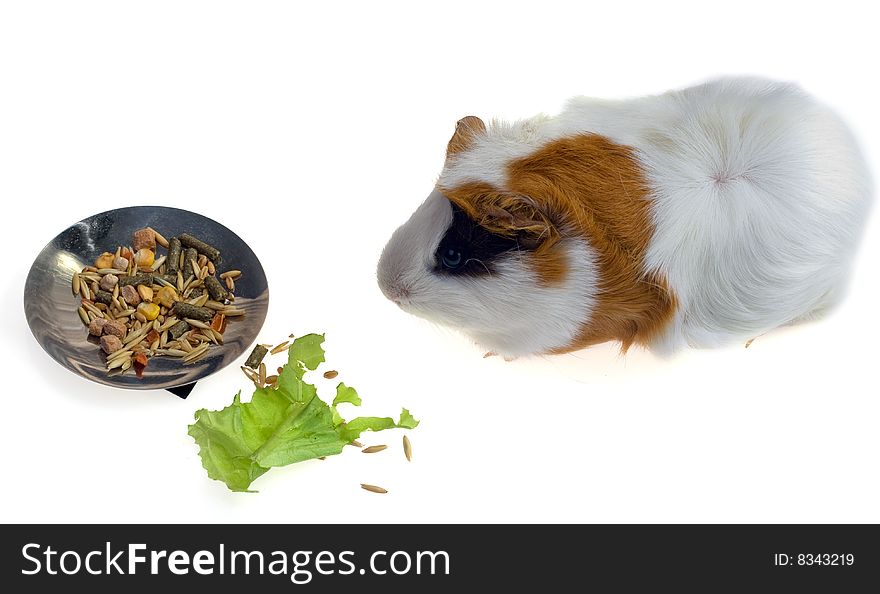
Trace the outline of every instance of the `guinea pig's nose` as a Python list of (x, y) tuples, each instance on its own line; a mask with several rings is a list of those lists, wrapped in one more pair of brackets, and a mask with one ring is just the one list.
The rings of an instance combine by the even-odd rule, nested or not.
[(410, 297), (410, 291), (408, 287), (398, 281), (399, 282), (384, 283), (380, 283), (380, 287), (382, 291), (388, 299), (399, 305)]

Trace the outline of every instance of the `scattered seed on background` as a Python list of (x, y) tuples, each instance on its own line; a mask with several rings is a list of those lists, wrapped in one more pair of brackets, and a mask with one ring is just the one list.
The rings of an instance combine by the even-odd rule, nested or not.
[(361, 484), (361, 488), (370, 492), (382, 494), (389, 493), (386, 489), (378, 486), (367, 484)]
[(403, 448), (405, 456), (407, 461), (411, 461), (412, 457), (412, 448), (411, 443), (407, 435), (403, 435)]
[(338, 371), (334, 370), (328, 370), (330, 371), (326, 371), (323, 375), (324, 378), (329, 379), (333, 379), (337, 377), (338, 375)]
[(277, 354), (287, 349), (289, 345), (289, 341), (285, 341), (277, 345), (271, 349), (270, 354)]
[(361, 450), (364, 454), (376, 453), (387, 449), (387, 445), (376, 445), (367, 447)]

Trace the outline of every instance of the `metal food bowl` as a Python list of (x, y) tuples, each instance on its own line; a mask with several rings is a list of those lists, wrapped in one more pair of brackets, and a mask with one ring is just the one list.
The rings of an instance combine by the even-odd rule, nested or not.
[[(266, 317), (269, 297), (266, 277), (260, 262), (245, 242), (226, 227), (206, 217), (181, 209), (156, 206), (137, 206), (117, 209), (94, 215), (73, 225), (61, 233), (42, 250), (31, 267), (25, 284), (24, 307), (28, 325), (39, 344), (56, 361), (76, 374), (98, 383), (125, 389), (168, 389), (184, 397), (190, 389), (181, 389), (223, 368), (245, 352), (256, 339)], [(235, 306), (246, 311), (245, 315), (229, 318), (222, 345), (213, 345), (201, 359), (189, 364), (172, 357), (152, 357), (140, 378), (131, 370), (121, 374), (108, 374), (103, 353), (76, 313), (81, 299), (71, 293), (72, 276), (94, 262), (101, 253), (131, 244), (133, 231), (150, 226), (169, 239), (181, 233), (190, 233), (220, 250), (222, 262), (217, 272), (238, 269), (243, 273), (235, 288)]]

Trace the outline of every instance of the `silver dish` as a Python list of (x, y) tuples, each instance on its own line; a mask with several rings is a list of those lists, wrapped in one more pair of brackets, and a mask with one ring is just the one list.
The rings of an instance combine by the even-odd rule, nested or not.
[[(262, 266), (249, 246), (228, 228), (206, 217), (182, 209), (154, 206), (137, 206), (117, 209), (94, 215), (73, 225), (61, 233), (42, 250), (31, 267), (25, 284), (24, 307), (28, 324), (36, 340), (53, 359), (76, 374), (98, 383), (125, 389), (172, 389), (191, 384), (221, 369), (239, 357), (256, 339), (266, 317), (269, 297), (267, 282)], [(115, 250), (118, 245), (130, 245), (133, 231), (148, 226), (153, 227), (169, 239), (177, 234), (187, 232), (220, 249), (222, 262), (218, 272), (235, 269), (243, 270), (242, 278), (236, 283), (235, 304), (246, 311), (245, 317), (229, 318), (223, 345), (211, 347), (203, 358), (192, 364), (183, 364), (178, 358), (152, 357), (141, 379), (131, 370), (123, 374), (108, 374), (100, 347), (81, 322), (76, 311), (80, 299), (71, 293), (72, 274), (93, 263), (102, 252)]]

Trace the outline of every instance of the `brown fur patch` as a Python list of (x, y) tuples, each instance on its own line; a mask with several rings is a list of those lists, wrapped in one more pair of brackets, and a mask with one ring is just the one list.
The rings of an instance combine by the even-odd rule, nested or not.
[(479, 118), (475, 116), (466, 116), (457, 122), (455, 131), (447, 146), (447, 158), (457, 153), (468, 149), (472, 144), (477, 135), (485, 132), (486, 127), (483, 121)]
[(507, 187), (500, 189), (481, 183), (473, 183), (455, 188), (441, 188), (445, 195), (479, 223), (494, 232), (535, 242), (534, 267), (541, 282), (550, 285), (564, 281), (567, 270), (565, 256), (556, 244), (562, 236), (586, 237), (597, 256), (600, 278), (596, 304), (591, 321), (583, 327), (573, 343), (553, 352), (567, 352), (610, 340), (620, 340), (624, 351), (634, 344), (648, 344), (670, 320), (675, 309), (675, 300), (664, 278), (657, 274), (643, 275), (645, 253), (654, 229), (650, 216), (649, 187), (631, 149), (594, 134), (581, 134), (549, 142), (531, 154), (508, 164)]

